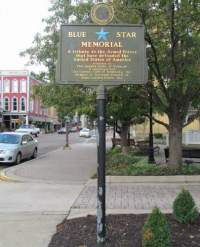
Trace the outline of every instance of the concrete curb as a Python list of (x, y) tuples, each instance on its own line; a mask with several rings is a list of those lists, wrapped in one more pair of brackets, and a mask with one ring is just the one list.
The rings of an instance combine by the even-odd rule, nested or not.
[[(106, 176), (106, 183), (149, 183), (185, 183), (183, 184), (192, 183), (200, 183), (200, 175), (186, 175), (188, 176), (182, 175), (178, 175), (174, 176)], [(97, 179), (90, 179), (87, 183), (87, 185), (93, 185), (97, 184)]]
[[(95, 216), (96, 214), (96, 210), (94, 209), (71, 209), (69, 215), (65, 218), (67, 218), (67, 220), (84, 217), (88, 217), (86, 216), (91, 215)], [(132, 209), (106, 209), (106, 215), (117, 214), (148, 214), (152, 212), (152, 209), (147, 210), (143, 209), (136, 210)], [(162, 209), (162, 213), (167, 214), (168, 214), (172, 213), (172, 209)]]
[(12, 177), (7, 176), (4, 170), (0, 171), (0, 181), (11, 182), (21, 182), (21, 181), (16, 179)]

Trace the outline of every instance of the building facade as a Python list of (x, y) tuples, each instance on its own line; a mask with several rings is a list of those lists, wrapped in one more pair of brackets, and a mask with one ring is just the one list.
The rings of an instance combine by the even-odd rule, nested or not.
[(0, 70), (0, 108), (1, 116), (0, 121), (2, 126), (7, 129), (16, 129), (19, 125), (23, 124), (27, 124), (34, 123), (39, 126), (46, 125), (54, 124), (57, 120), (56, 114), (50, 116), (48, 115), (49, 109), (44, 108), (39, 98), (33, 94), (33, 87), (43, 82), (37, 80), (33, 77), (29, 71), (25, 70)]

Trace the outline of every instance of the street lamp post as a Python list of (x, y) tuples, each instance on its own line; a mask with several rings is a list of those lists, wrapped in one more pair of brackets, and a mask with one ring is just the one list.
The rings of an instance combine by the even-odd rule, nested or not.
[(153, 119), (152, 121), (153, 114), (152, 99), (153, 101), (152, 97), (152, 93), (150, 90), (149, 97), (149, 113), (150, 117), (149, 122), (150, 120), (149, 125), (149, 153), (148, 162), (151, 163), (155, 163), (154, 153), (153, 146), (154, 146), (153, 141)]
[(69, 129), (70, 117), (69, 116), (65, 116), (65, 121), (66, 135), (66, 142), (65, 146), (68, 147), (69, 147)]

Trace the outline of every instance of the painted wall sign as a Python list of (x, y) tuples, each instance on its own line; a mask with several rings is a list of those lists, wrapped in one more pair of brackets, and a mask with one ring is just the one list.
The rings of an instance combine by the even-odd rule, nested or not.
[(144, 27), (141, 25), (110, 25), (106, 26), (88, 25), (63, 25), (61, 28), (59, 55), (57, 70), (57, 83), (64, 84), (102, 85), (111, 85), (111, 86), (123, 84), (144, 84), (147, 80), (146, 51), (144, 39)]

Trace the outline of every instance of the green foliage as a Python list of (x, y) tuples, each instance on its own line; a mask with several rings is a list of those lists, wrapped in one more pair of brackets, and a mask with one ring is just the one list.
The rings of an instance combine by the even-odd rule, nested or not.
[[(173, 139), (176, 139), (178, 135), (173, 135), (174, 129), (178, 126), (180, 135), (185, 123), (186, 117), (191, 106), (197, 109), (187, 120), (187, 125), (200, 115), (200, 72), (199, 68), (200, 54), (199, 18), (200, 14), (200, 7), (198, 1), (194, 0), (189, 1), (153, 0), (131, 0), (125, 1), (113, 0), (117, 22), (126, 23), (139, 23), (144, 25), (145, 29), (145, 39), (147, 43), (147, 56), (149, 71), (149, 79), (152, 85), (150, 91), (153, 97), (153, 110), (167, 114), (169, 122), (158, 121), (162, 124), (171, 132), (169, 136)], [(172, 147), (175, 152), (171, 152), (169, 156), (174, 155), (169, 160), (171, 166), (178, 167), (182, 160), (181, 151), (177, 157), (176, 148), (181, 150), (181, 140), (178, 146)], [(175, 161), (171, 165), (171, 160)]]
[(64, 116), (72, 114), (76, 112), (78, 107), (79, 105), (79, 107), (85, 96), (85, 92), (84, 91), (81, 87), (77, 86), (67, 86), (59, 85), (51, 83), (47, 83), (45, 84), (41, 84), (37, 86), (34, 87), (34, 94), (38, 96), (39, 96), (42, 101), (43, 105), (48, 107), (53, 105), (56, 109), (60, 118), (63, 120)]
[(157, 139), (162, 139), (163, 138), (163, 134), (161, 133), (154, 133), (154, 137)]
[(126, 155), (122, 153), (115, 153), (117, 154), (113, 155), (111, 160), (110, 161), (110, 165), (114, 167), (128, 167), (128, 166), (133, 164), (137, 162), (140, 159), (131, 155)]
[(106, 154), (108, 157), (112, 157), (112, 156), (117, 154), (120, 153), (121, 153), (121, 147), (114, 147), (116, 148), (112, 148), (108, 150), (107, 150)]
[(188, 1), (173, 1), (169, 0), (165, 1), (161, 0), (156, 1), (152, 0), (121, 1), (115, 0), (114, 3), (116, 18), (120, 21), (128, 23), (142, 23), (145, 27), (145, 39), (148, 44), (147, 52), (149, 68), (153, 79), (156, 79), (157, 83), (151, 88), (153, 95), (154, 107), (170, 116), (171, 107), (176, 105), (178, 109), (183, 109), (180, 111), (184, 120), (191, 102), (194, 106), (199, 106), (200, 97), (197, 95), (200, 89), (200, 76), (199, 65), (200, 43), (199, 30), (198, 25), (199, 21), (200, 9), (196, 0)]
[[(144, 122), (145, 118), (143, 117), (148, 111), (148, 97), (146, 92), (145, 91), (144, 87), (136, 85), (132, 86), (123, 85), (121, 86), (115, 87), (110, 90), (109, 89), (107, 108), (107, 110), (108, 120), (111, 116), (113, 121), (120, 123), (120, 127), (118, 124), (118, 128), (120, 129), (120, 136), (123, 141), (120, 145), (126, 146), (128, 142), (127, 141), (127, 137), (128, 137), (127, 133), (128, 129), (131, 124), (141, 123)], [(124, 153), (126, 149), (126, 148), (123, 147)], [(145, 97), (140, 97), (143, 96)]]
[(173, 204), (173, 213), (177, 221), (184, 224), (192, 223), (196, 220), (199, 215), (198, 210), (195, 204), (194, 200), (192, 196), (188, 190), (182, 189), (182, 190), (178, 195), (175, 200)]
[(143, 230), (143, 235), (142, 246), (145, 247), (172, 247), (170, 230), (168, 224), (168, 223), (165, 216), (161, 212), (158, 208), (154, 208), (152, 212), (149, 216), (147, 220), (144, 225)]
[(114, 149), (110, 149), (107, 151), (106, 168), (106, 174), (109, 175), (136, 176), (140, 175), (145, 176), (160, 176), (183, 175), (196, 175), (200, 174), (200, 168), (198, 165), (194, 164), (183, 164), (181, 168), (173, 169), (166, 166), (151, 164), (148, 163), (148, 158), (145, 156), (141, 156), (141, 154), (134, 150), (130, 150), (128, 154), (128, 155), (123, 154), (121, 148), (122, 147), (115, 147)]
[[(137, 120), (141, 122), (141, 117), (148, 112), (148, 98), (146, 94), (145, 89), (141, 86), (133, 85), (135, 86), (126, 86), (122, 85), (124, 86), (119, 86), (109, 90), (109, 94), (107, 108), (108, 115), (111, 116), (114, 120), (118, 120), (122, 123), (125, 122), (129, 122), (128, 126), (131, 122), (137, 122)], [(140, 96), (143, 94), (144, 98)]]

